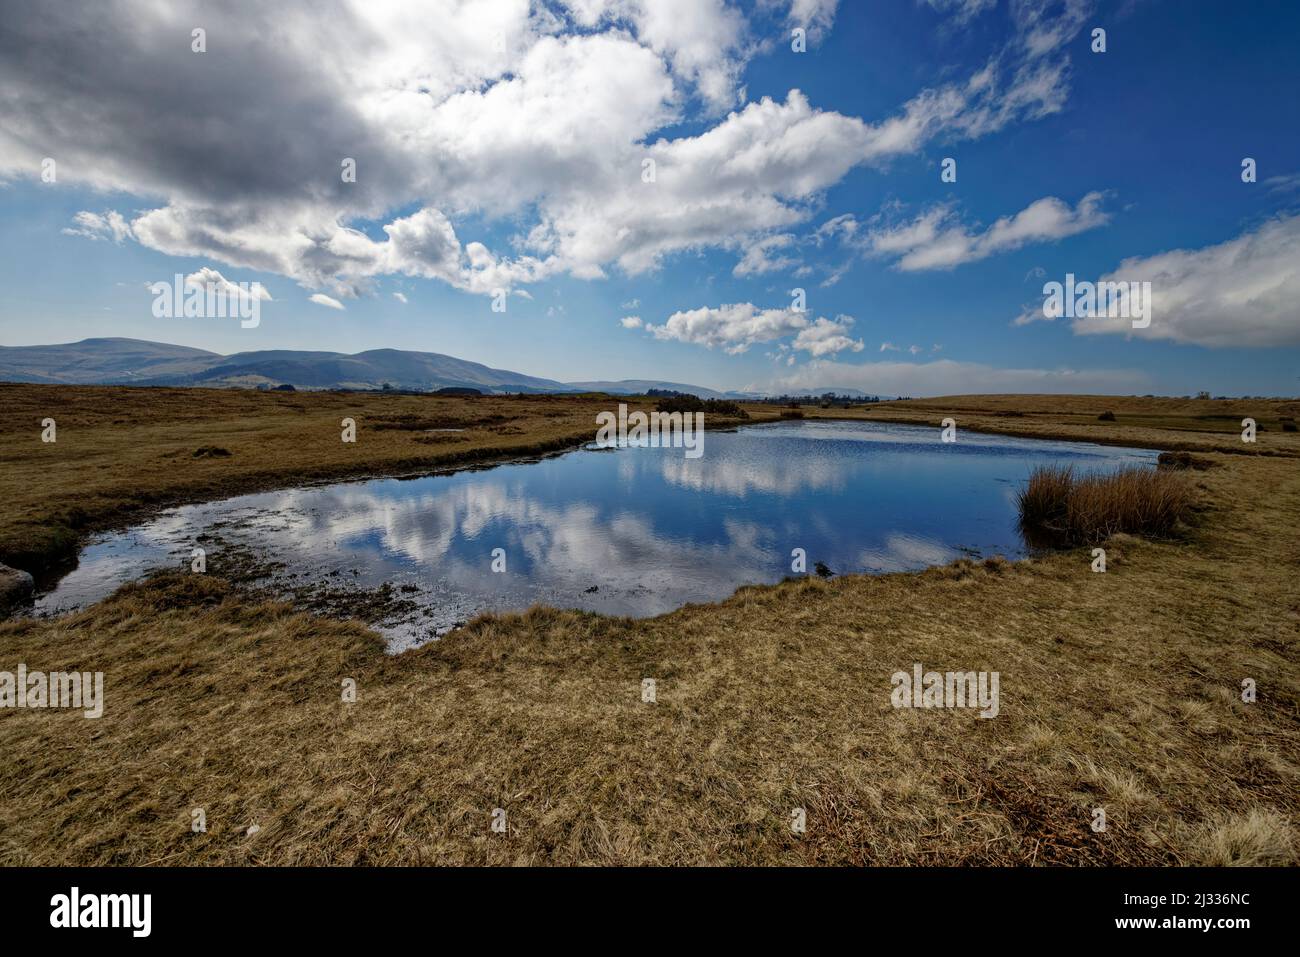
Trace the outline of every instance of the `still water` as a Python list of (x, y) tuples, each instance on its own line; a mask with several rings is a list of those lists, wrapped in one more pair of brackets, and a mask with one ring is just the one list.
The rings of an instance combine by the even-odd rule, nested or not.
[(693, 602), (720, 601), (744, 583), (773, 583), (792, 573), (792, 551), (803, 548), (809, 574), (820, 561), (834, 574), (915, 569), (964, 557), (1023, 557), (1028, 549), (1017, 528), (1015, 493), (1037, 464), (1071, 464), (1082, 470), (1107, 470), (1134, 463), (1154, 466), (1157, 452), (959, 432), (956, 443), (941, 443), (939, 428), (858, 422), (792, 421), (707, 434), (701, 458), (686, 458), (682, 448), (588, 448), (541, 460), (409, 479), (381, 479), (290, 489), (171, 509), (138, 526), (97, 537), (83, 550), (77, 567), (37, 601), (37, 613), (80, 607), (157, 567), (187, 568), (195, 544), (205, 547), (208, 572), (218, 573), (236, 555), (253, 556), (268, 569), (257, 582), (287, 596), (313, 586), (365, 591), (390, 583), (404, 607), (372, 619), (395, 651), (420, 643), (485, 610), (519, 610), (536, 603), (647, 617)]

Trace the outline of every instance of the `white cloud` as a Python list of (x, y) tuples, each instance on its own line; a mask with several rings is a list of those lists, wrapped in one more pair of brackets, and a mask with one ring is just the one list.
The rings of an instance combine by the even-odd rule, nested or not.
[(403, 304), (408, 304), (408, 299), (403, 293), (399, 292), (395, 292), (391, 295), (397, 300)]
[(204, 267), (185, 277), (184, 282), (186, 286), (195, 286), (206, 289), (210, 286), (230, 299), (254, 299), (264, 301), (272, 301), (270, 294), (260, 282), (247, 283), (242, 285), (228, 279), (213, 267)]
[(353, 296), (365, 289), (373, 277), (393, 274), (441, 280), (457, 288), (483, 293), (529, 281), (544, 273), (544, 266), (530, 257), (500, 262), (481, 243), (471, 242), (462, 249), (450, 223), (440, 210), (425, 208), (382, 227), (387, 239), (379, 242), (356, 230), (344, 227), (328, 217), (318, 219), (313, 212), (302, 211), (297, 219), (254, 215), (223, 230), (212, 227), (210, 216), (224, 216), (224, 212), (172, 205), (145, 213), (132, 224), (136, 235), (146, 246), (177, 256), (210, 256), (248, 268), (288, 275), (309, 288), (325, 288), (341, 296)]
[(791, 0), (786, 18), (786, 24), (791, 27), (801, 27), (806, 28), (810, 41), (818, 43), (832, 27), (839, 0)]
[(662, 325), (647, 324), (646, 328), (658, 339), (692, 343), (710, 348), (721, 347), (729, 354), (743, 353), (752, 345), (795, 335), (810, 323), (804, 314), (788, 308), (761, 309), (750, 303), (736, 303), (676, 312)]
[[(1179, 249), (1150, 256), (1125, 259), (1115, 270), (1099, 278), (1100, 282), (1151, 282), (1150, 327), (1134, 330), (1131, 319), (1090, 318), (1073, 320), (1072, 330), (1078, 334), (1121, 334), (1138, 338), (1169, 340), (1212, 347), (1260, 347), (1300, 345), (1300, 214), (1271, 219), (1227, 241), (1199, 249)], [(1018, 324), (1042, 318), (1041, 302), (1021, 315)]]
[(1019, 32), (1021, 41), (1027, 53), (1032, 56), (1044, 56), (1055, 51), (1073, 38), (1085, 21), (1093, 12), (1095, 5), (1094, 0), (1009, 0), (1011, 16)]
[(75, 226), (65, 228), (61, 231), (67, 235), (78, 236), (93, 240), (110, 239), (119, 244), (125, 239), (133, 236), (132, 227), (118, 211), (109, 210), (101, 214), (85, 211), (78, 212), (73, 218)]
[(819, 318), (799, 332), (794, 339), (793, 346), (795, 350), (805, 351), (814, 357), (819, 357), (835, 354), (846, 350), (857, 352), (863, 351), (864, 345), (861, 339), (852, 339), (846, 332), (854, 321), (851, 317), (840, 315), (834, 320)]
[(778, 234), (753, 241), (746, 249), (743, 257), (733, 269), (733, 275), (739, 277), (766, 273), (796, 266), (800, 260), (795, 258), (772, 253), (789, 248), (796, 242), (792, 234)]
[(564, 0), (578, 24), (590, 28), (602, 24), (625, 24), (632, 28), (639, 39), (668, 62), (676, 75), (692, 84), (703, 98), (716, 109), (726, 109), (736, 102), (736, 86), (743, 63), (742, 48), (746, 25), (741, 13), (721, 0)]
[[(832, 320), (822, 317), (810, 321), (806, 314), (789, 308), (762, 309), (751, 303), (736, 303), (676, 312), (662, 325), (647, 324), (645, 328), (657, 339), (691, 343), (709, 348), (720, 347), (729, 354), (740, 354), (757, 344), (793, 337), (790, 347), (819, 357), (847, 350), (862, 351), (863, 343), (850, 337), (847, 332), (854, 322), (852, 317), (841, 315)], [(783, 351), (787, 348), (783, 343), (779, 348)]]
[(1037, 242), (1050, 242), (1101, 226), (1109, 221), (1109, 215), (1101, 209), (1103, 193), (1091, 192), (1081, 198), (1075, 208), (1055, 197), (1047, 197), (1036, 201), (1013, 216), (1002, 217), (982, 232), (972, 230), (958, 223), (952, 205), (933, 206), (912, 220), (871, 229), (863, 241), (863, 248), (868, 254), (895, 260), (895, 267), (904, 271), (948, 269)]
[(621, 319), (620, 323), (624, 329), (635, 329), (643, 327), (643, 320), (638, 316), (628, 316)]
[(345, 308), (343, 304), (337, 300), (325, 294), (318, 293), (309, 296), (309, 301), (313, 303), (337, 310), (344, 310)]
[[(718, 0), (569, 0), (570, 20), (522, 0), (486, 4), (436, 0), (415, 7), (390, 0), (343, 0), (324, 18), (309, 4), (232, 0), (208, 12), (207, 30), (223, 42), (198, 71), (187, 45), (174, 42), (193, 27), (187, 6), (160, 7), (151, 0), (106, 0), (87, 11), (57, 8), (10, 14), (0, 80), (6, 92), (6, 122), (0, 130), (0, 174), (31, 175), (45, 154), (59, 157), (60, 176), (73, 184), (162, 200), (130, 221), (119, 213), (79, 214), (69, 232), (92, 237), (130, 238), (161, 252), (276, 273), (341, 299), (367, 292), (383, 274), (434, 279), (476, 294), (564, 275), (598, 279), (614, 266), (632, 275), (657, 268), (666, 256), (709, 248), (738, 249), (741, 275), (782, 267), (773, 239), (813, 215), (822, 194), (858, 165), (882, 167), (942, 136), (947, 142), (974, 138), (1060, 110), (1066, 95), (1066, 60), (1036, 55), (1046, 40), (1003, 51), (970, 76), (920, 92), (874, 122), (814, 107), (799, 90), (745, 105), (715, 122), (721, 110), (740, 103), (737, 81), (746, 59), (758, 48), (738, 7)], [(520, 223), (518, 240), (496, 251), (458, 234), (454, 222)], [(829, 0), (793, 0), (787, 16), (829, 27), (837, 6)], [(1021, 19), (1034, 35), (1067, 30), (1047, 13), (1028, 6)], [(672, 138), (656, 134), (685, 122), (703, 123), (702, 133)], [(342, 182), (337, 163), (346, 156), (357, 160), (356, 182)], [(640, 181), (645, 158), (656, 161), (655, 183)], [(356, 227), (388, 221), (381, 241)], [(96, 90), (96, 110), (84, 110), (84, 89)]]

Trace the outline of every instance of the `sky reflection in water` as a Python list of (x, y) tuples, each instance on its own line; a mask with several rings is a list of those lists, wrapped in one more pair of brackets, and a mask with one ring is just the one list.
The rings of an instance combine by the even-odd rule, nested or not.
[[(1156, 452), (962, 433), (954, 445), (939, 442), (939, 429), (870, 423), (805, 421), (766, 425), (707, 435), (702, 458), (686, 459), (682, 449), (581, 450), (546, 460), (407, 480), (383, 479), (265, 493), (169, 510), (143, 525), (97, 538), (83, 551), (78, 567), (36, 603), (38, 612), (84, 605), (158, 566), (186, 567), (197, 536), (210, 531), (298, 574), (296, 582), (343, 582), (362, 587), (413, 585), (418, 613), (379, 624), (394, 651), (408, 647), (488, 609), (522, 609), (536, 603), (638, 616), (658, 615), (689, 602), (720, 601), (742, 584), (777, 581), (791, 573), (791, 549), (805, 548), (809, 572), (818, 560), (837, 573), (895, 571), (945, 563), (963, 555), (1022, 557), (1027, 551), (1016, 525), (1015, 492), (1036, 464), (1068, 463), (1085, 470), (1155, 463)], [(505, 549), (507, 573), (491, 572), (491, 552)], [(221, 572), (221, 549), (208, 547), (208, 570)]]

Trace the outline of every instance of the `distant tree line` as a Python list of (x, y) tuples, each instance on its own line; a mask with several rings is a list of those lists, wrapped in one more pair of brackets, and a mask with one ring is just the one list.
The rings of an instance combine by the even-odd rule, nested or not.
[(720, 399), (703, 399), (690, 394), (676, 393), (669, 395), (661, 395), (656, 405), (656, 411), (669, 413), (680, 412), (685, 413), (698, 411), (730, 418), (749, 418), (748, 413), (735, 401)]
[(889, 400), (876, 395), (868, 396), (861, 396), (846, 394), (838, 394), (829, 391), (821, 394), (784, 395), (768, 397), (759, 401), (769, 404), (784, 405), (790, 408), (797, 408), (802, 405), (819, 405), (823, 407), (839, 406), (843, 407), (880, 402)]

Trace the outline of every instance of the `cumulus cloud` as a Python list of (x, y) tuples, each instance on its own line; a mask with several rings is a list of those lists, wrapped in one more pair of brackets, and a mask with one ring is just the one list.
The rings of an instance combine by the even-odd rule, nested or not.
[(325, 294), (318, 293), (309, 296), (309, 301), (316, 304), (337, 310), (344, 310), (345, 308), (341, 302)]
[(645, 328), (657, 339), (690, 343), (710, 348), (719, 347), (729, 354), (744, 354), (752, 345), (793, 337), (790, 347), (818, 357), (846, 350), (859, 351), (863, 348), (862, 341), (853, 339), (847, 334), (855, 319), (842, 314), (833, 320), (822, 317), (810, 321), (806, 313), (790, 308), (763, 309), (746, 302), (675, 312), (661, 325), (646, 324)]
[(665, 58), (676, 75), (694, 85), (700, 95), (715, 108), (728, 108), (736, 101), (736, 83), (744, 59), (742, 48), (747, 25), (740, 13), (721, 0), (565, 0), (565, 6), (582, 27), (625, 24), (651, 49)]
[[(326, 18), (309, 2), (230, 0), (218, 8), (188, 0), (160, 6), (150, 0), (107, 0), (91, 5), (53, 0), (39, 7), (1, 0), (0, 83), (5, 91), (5, 122), (0, 129), (0, 175), (34, 175), (44, 155), (58, 158), (61, 181), (143, 198), (156, 205), (131, 219), (116, 212), (78, 214), (69, 231), (286, 276), (339, 299), (368, 292), (382, 274), (429, 278), (478, 294), (563, 274), (593, 280), (615, 267), (633, 275), (659, 267), (664, 257), (711, 247), (740, 251), (741, 274), (760, 273), (783, 258), (772, 239), (811, 217), (822, 193), (859, 165), (882, 167), (935, 139), (970, 139), (1060, 110), (1068, 87), (1066, 58), (1041, 56), (1042, 40), (999, 54), (970, 76), (921, 91), (874, 122), (818, 108), (799, 90), (739, 106), (738, 71), (758, 47), (738, 8), (721, 0), (571, 0), (558, 12), (520, 0), (484, 4), (436, 0), (417, 6), (382, 0), (341, 0)], [(496, 249), (457, 233), (469, 221), (520, 225), (510, 248)], [(788, 15), (828, 27), (836, 5), (828, 0), (794, 0)], [(1024, 14), (1026, 31), (1066, 31), (1050, 13)], [(209, 53), (196, 55), (182, 39), (201, 21), (208, 32)], [(703, 120), (696, 135), (661, 136), (660, 131)], [(353, 159), (356, 181), (344, 181), (339, 166)], [(642, 180), (645, 160), (656, 164), (653, 182)]]
[(1047, 197), (1036, 201), (1014, 215), (1001, 218), (981, 232), (958, 223), (954, 207), (948, 204), (932, 207), (913, 219), (878, 226), (869, 230), (860, 244), (867, 254), (894, 260), (896, 268), (905, 271), (949, 269), (1033, 243), (1054, 241), (1104, 225), (1110, 215), (1101, 209), (1103, 193), (1091, 192), (1081, 198), (1075, 208), (1055, 197)]
[(851, 388), (882, 395), (933, 396), (990, 393), (1072, 393), (1135, 394), (1151, 391), (1147, 373), (1138, 370), (1001, 368), (977, 363), (937, 360), (925, 362), (881, 361), (858, 364), (812, 359), (787, 376), (746, 386), (746, 391), (765, 391), (778, 394), (818, 388)]
[(852, 339), (846, 332), (853, 323), (853, 318), (841, 314), (834, 319), (819, 318), (798, 332), (791, 347), (796, 350), (804, 351), (816, 358), (845, 351), (861, 352), (865, 346), (861, 339)]
[(403, 293), (399, 292), (393, 292), (393, 297), (401, 303), (406, 304), (408, 303), (408, 299)]
[[(1072, 330), (1077, 334), (1121, 334), (1138, 338), (1169, 340), (1211, 347), (1300, 346), (1300, 214), (1273, 218), (1227, 241), (1199, 249), (1179, 249), (1150, 256), (1125, 259), (1117, 269), (1100, 277), (1098, 282), (1151, 282), (1150, 326), (1135, 330), (1129, 318), (1081, 318), (1073, 320)], [(1027, 309), (1016, 322), (1020, 324), (1043, 318), (1041, 303)]]
[(643, 320), (638, 316), (628, 316), (621, 319), (620, 323), (624, 329), (637, 329), (643, 327)]
[(795, 335), (809, 324), (805, 314), (788, 308), (761, 309), (749, 302), (675, 312), (661, 325), (648, 324), (646, 328), (658, 339), (691, 343), (709, 348), (720, 347), (730, 354), (744, 353), (753, 345)]

